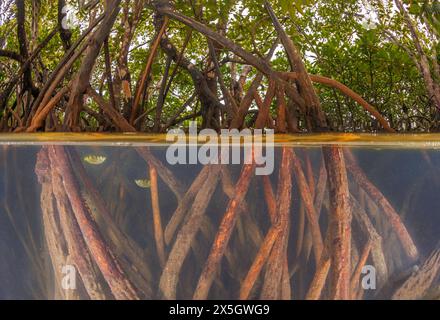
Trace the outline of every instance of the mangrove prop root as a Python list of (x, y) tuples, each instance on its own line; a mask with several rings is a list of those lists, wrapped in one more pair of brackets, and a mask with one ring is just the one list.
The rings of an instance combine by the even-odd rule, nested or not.
[[(299, 257), (302, 251), (302, 247), (304, 244), (304, 257), (305, 255), (304, 263), (307, 264), (310, 257), (310, 253), (312, 248), (312, 239), (311, 234), (309, 231), (310, 227), (305, 222), (305, 210), (304, 205), (301, 201), (300, 205), (298, 231), (296, 253), (297, 257)], [(317, 183), (320, 183), (324, 182), (324, 185), (315, 184), (315, 180), (313, 174), (312, 164), (307, 152), (305, 153), (306, 171), (306, 176), (311, 194), (314, 204), (318, 220), (320, 215), (321, 207), (316, 204), (316, 190), (319, 186), (325, 189), (326, 185), (326, 176), (325, 165), (322, 160)], [(321, 174), (324, 173), (325, 177)], [(322, 192), (325, 190), (321, 190)]]
[(292, 300), (292, 289), (291, 285), (288, 259), (287, 252), (288, 254), (287, 250), (288, 236), (286, 239), (286, 249), (284, 253), (284, 262), (283, 273), (281, 281), (281, 290), (280, 299), (283, 300)]
[(165, 299), (176, 299), (176, 289), (180, 270), (187, 255), (194, 239), (201, 226), (202, 220), (212, 196), (217, 186), (220, 168), (218, 165), (207, 166), (209, 172), (208, 176), (195, 198), (192, 206), (190, 210), (190, 214), (179, 231), (161, 276), (159, 285), (160, 293)]
[[(315, 75), (309, 74), (309, 79), (313, 82), (325, 85), (337, 89), (343, 93), (343, 94), (357, 102), (379, 122), (387, 132), (392, 133), (397, 132), (392, 128), (391, 128), (387, 120), (372, 106), (358, 94), (343, 84), (333, 79), (328, 78), (320, 75)], [(286, 79), (297, 80), (300, 76), (300, 74), (296, 72), (283, 72), (282, 74)]]
[(277, 110), (276, 125), (276, 132), (279, 133), (285, 133), (287, 132), (287, 128), (286, 115), (287, 104), (284, 93), (285, 87), (281, 84), (279, 84), (276, 89)]
[(165, 265), (166, 257), (164, 239), (162, 225), (160, 209), (159, 198), (158, 184), (157, 177), (157, 172), (155, 168), (150, 166), (149, 172), (150, 176), (151, 187), (150, 188), (152, 205), (153, 217), (154, 233), (159, 260), (162, 267)]
[(363, 233), (367, 234), (367, 237), (371, 243), (371, 258), (375, 267), (377, 271), (377, 276), (379, 287), (383, 285), (388, 278), (388, 269), (386, 261), (382, 244), (382, 238), (376, 230), (367, 214), (364, 209), (359, 203), (353, 195), (351, 195), (351, 204), (353, 217), (356, 222), (359, 226)]
[(175, 195), (178, 201), (181, 201), (185, 190), (184, 186), (178, 181), (170, 170), (160, 161), (153, 155), (148, 147), (137, 147), (136, 150), (141, 157), (146, 161), (148, 165), (154, 167), (164, 183), (166, 184)]
[(252, 264), (241, 286), (239, 298), (242, 300), (248, 299), (252, 289), (255, 283), (258, 278), (263, 267), (272, 249), (273, 245), (278, 237), (281, 231), (281, 227), (280, 222), (276, 224), (271, 226)]
[(237, 213), (247, 192), (255, 166), (253, 162), (252, 164), (245, 164), (243, 168), (239, 179), (236, 185), (234, 197), (230, 200), (226, 211), (222, 219), (220, 226), (210, 253), (204, 267), (198, 282), (193, 298), (200, 300), (206, 299), (213, 281), (217, 273), (221, 259), (224, 255), (229, 240), (237, 219)]
[[(242, 240), (241, 242), (243, 246), (249, 246), (253, 243), (257, 249), (260, 247), (263, 241), (264, 237), (256, 219), (250, 214), (243, 214), (242, 216), (240, 212), (239, 217), (237, 224), (239, 221), (241, 225)], [(247, 211), (243, 211), (243, 213), (247, 213)], [(240, 232), (239, 230), (236, 231)]]
[(321, 258), (315, 269), (315, 273), (306, 294), (305, 299), (308, 300), (319, 300), (323, 292), (328, 276), (331, 267), (330, 246), (330, 231), (328, 227), (327, 229), (326, 236), (324, 242), (323, 252), (322, 253)]
[(306, 300), (318, 300), (321, 296), (331, 265), (331, 261), (328, 255), (323, 255), (316, 269), (315, 274), (308, 291), (306, 295)]
[[(260, 247), (263, 240), (263, 236), (260, 229), (255, 220), (250, 214), (250, 210), (248, 204), (244, 198), (239, 208), (240, 212), (237, 223), (237, 229), (240, 240), (243, 245), (245, 245), (245, 234), (249, 238), (251, 242), (255, 244), (256, 247)], [(231, 175), (230, 169), (224, 164), (221, 169), (221, 183), (222, 189), (229, 199), (233, 199), (235, 192), (235, 183)]]
[(166, 244), (170, 244), (175, 232), (182, 221), (191, 204), (191, 202), (202, 187), (207, 179), (210, 168), (209, 166), (204, 166), (185, 194), (179, 202), (178, 206), (174, 212), (166, 227), (164, 235)]
[(353, 273), (351, 280), (351, 289), (352, 299), (356, 299), (356, 289), (358, 288), (359, 284), (360, 277), (362, 272), (362, 269), (365, 265), (370, 254), (372, 244), (371, 240), (368, 240), (363, 249), (362, 253), (360, 257), (357, 265)]
[(137, 299), (139, 298), (133, 286), (126, 277), (114, 255), (104, 241), (94, 221), (84, 205), (78, 186), (69, 163), (68, 157), (63, 146), (51, 146), (49, 149), (49, 156), (57, 171), (62, 177), (63, 184), (65, 189), (77, 222), (80, 228), (85, 241), (89, 250), (116, 299)]
[(313, 199), (315, 195), (315, 188), (316, 188), (313, 170), (311, 160), (309, 154), (306, 149), (305, 155), (304, 153), (305, 159), (306, 175), (309, 187), (312, 197)]
[(54, 276), (56, 283), (54, 287), (54, 299), (73, 299), (69, 296), (69, 292), (61, 289), (62, 274), (61, 273), (62, 267), (66, 265), (68, 257), (68, 253), (66, 241), (57, 218), (56, 205), (54, 196), (52, 192), (52, 184), (50, 172), (50, 165), (46, 149), (41, 149), (37, 155), (35, 170), (38, 180), (41, 186), (40, 200), (42, 212), (42, 216), (45, 238), (47, 245), (54, 272)]
[(133, 125), (137, 116), (140, 101), (145, 88), (146, 83), (148, 79), (148, 77), (151, 72), (153, 64), (155, 58), (162, 38), (167, 28), (168, 24), (168, 19), (166, 16), (159, 32), (155, 35), (147, 61), (145, 68), (138, 83), (134, 101), (130, 118), (130, 124)]
[(315, 193), (314, 205), (316, 209), (316, 212), (318, 216), (319, 217), (321, 213), (321, 210), (324, 199), (327, 186), (327, 172), (324, 161), (322, 161), (319, 173), (318, 181), (317, 181)]
[(304, 206), (301, 202), (299, 206), (299, 212), (298, 210), (299, 217), (297, 229), (297, 236), (295, 248), (295, 257), (298, 258), (300, 257), (302, 251), (305, 238), (305, 231), (306, 227), (305, 222), (305, 210)]
[(107, 236), (110, 244), (118, 257), (123, 257), (126, 259), (121, 259), (121, 263), (125, 262), (126, 269), (141, 288), (146, 297), (151, 297), (152, 291), (150, 281), (152, 277), (151, 272), (147, 263), (147, 257), (142, 249), (129, 237), (124, 233), (116, 223), (109, 210), (99, 191), (92, 180), (88, 175), (77, 152), (69, 150), (72, 165), (79, 180), (83, 186), (82, 195), (86, 205), (95, 219), (101, 218), (105, 223), (108, 229)]
[(312, 236), (314, 253), (316, 265), (320, 261), (320, 257), (322, 252), (323, 245), (322, 241), (322, 237), (317, 214), (315, 208), (308, 184), (303, 171), (299, 160), (294, 151), (292, 149), (292, 162), (291, 160), (293, 171), (294, 171), (300, 194), (305, 206), (308, 220), (310, 227)]
[(277, 218), (281, 226), (281, 231), (273, 246), (272, 251), (268, 260), (263, 286), (260, 298), (263, 299), (280, 299), (282, 280), (285, 270), (287, 243), (289, 232), (290, 212), (292, 189), (292, 180), (290, 166), (291, 168), (292, 150), (289, 148), (283, 148), (280, 172), (279, 174), (277, 204)]
[(326, 236), (324, 242), (323, 250), (320, 261), (316, 266), (314, 275), (312, 280), (306, 293), (305, 298), (307, 300), (316, 300), (320, 299), (322, 294), (330, 271), (331, 265), (331, 260), (329, 248), (330, 248), (330, 231), (327, 227)]
[(277, 217), (277, 202), (269, 176), (265, 175), (262, 178), (263, 190), (269, 217), (272, 225), (267, 234), (244, 280), (240, 290), (240, 299), (248, 299), (252, 289), (261, 272), (262, 269), (268, 259), (275, 241), (279, 238), (279, 235), (282, 230), (280, 221)]
[(406, 253), (411, 260), (416, 261), (418, 257), (418, 251), (408, 231), (395, 210), (388, 200), (382, 193), (368, 178), (357, 163), (351, 151), (346, 150), (345, 154), (347, 158), (347, 168), (353, 176), (357, 184), (364, 189), (367, 193), (379, 206), (382, 209), (393, 229), (396, 233), (401, 242)]
[(269, 176), (266, 175), (262, 177), (264, 194), (268, 209), (269, 216), (272, 223), (273, 224), (275, 224), (277, 215), (276, 210), (276, 205), (277, 207), (276, 201), (271, 182)]
[[(327, 189), (327, 173), (324, 160), (322, 160), (321, 163), (318, 179), (316, 186), (315, 196), (314, 201), (314, 205), (318, 219), (319, 220)], [(310, 227), (311, 226), (307, 225), (305, 231), (304, 247), (304, 251), (305, 263), (307, 263), (309, 259), (312, 246), (312, 237), (310, 232), (308, 232)]]
[(258, 115), (255, 124), (255, 128), (260, 129), (264, 128), (268, 122), (270, 115), (270, 106), (272, 102), (275, 92), (276, 87), (275, 85), (275, 81), (271, 79), (269, 79), (269, 84), (264, 100), (261, 105), (259, 109)]
[(82, 279), (84, 286), (90, 298), (94, 300), (103, 300), (107, 298), (102, 287), (100, 284), (99, 274), (96, 273), (92, 258), (87, 248), (80, 230), (74, 216), (62, 182), (62, 178), (52, 165), (52, 181), (53, 193), (56, 199), (62, 229), (65, 236), (69, 253)]
[[(227, 196), (231, 200), (234, 196), (235, 191), (235, 187), (230, 171), (228, 167), (223, 165), (221, 168), (221, 183), (223, 191)], [(244, 212), (249, 212), (248, 206), (245, 199), (244, 199), (240, 207), (240, 209)]]
[(396, 300), (398, 299), (407, 300), (424, 299), (429, 292), (430, 288), (431, 290), (434, 285), (438, 291), (438, 282), (436, 285), (435, 282), (439, 280), (440, 274), (440, 246), (438, 245), (437, 247), (423, 263), (419, 269), (419, 270), (413, 273), (393, 295), (391, 299)]
[(331, 299), (350, 299), (351, 254), (351, 222), (352, 218), (350, 204), (350, 197), (347, 176), (342, 148), (337, 146), (322, 147), (327, 170), (329, 190), (330, 207), (329, 220), (330, 242), (330, 253), (332, 262), (331, 295)]

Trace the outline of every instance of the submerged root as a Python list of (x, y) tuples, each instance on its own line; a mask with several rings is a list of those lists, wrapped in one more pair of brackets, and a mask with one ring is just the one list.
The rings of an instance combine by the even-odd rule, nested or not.
[(209, 290), (216, 275), (219, 267), (220, 262), (225, 252), (229, 240), (237, 219), (237, 213), (247, 192), (249, 185), (255, 166), (254, 164), (245, 164), (240, 177), (236, 185), (234, 197), (229, 202), (228, 207), (224, 215), (210, 253), (206, 262), (194, 293), (194, 299), (206, 299), (208, 296)]
[(189, 252), (192, 243), (196, 235), (200, 228), (202, 221), (201, 217), (205, 214), (206, 211), (211, 198), (217, 186), (219, 173), (220, 169), (218, 165), (209, 166), (209, 174), (202, 187), (196, 196), (190, 210), (190, 214), (179, 231), (164, 268), (159, 282), (160, 296), (166, 299), (175, 299), (176, 297), (177, 285), (182, 265)]
[(291, 205), (292, 183), (291, 171), (292, 151), (290, 148), (283, 148), (282, 155), (281, 165), (278, 182), (277, 199), (277, 209), (275, 226), (279, 225), (280, 232), (272, 248), (272, 251), (268, 259), (263, 285), (260, 297), (262, 299), (279, 299), (283, 296), (285, 297), (290, 295), (290, 278), (287, 265), (287, 248), (289, 236), (290, 212)]
[[(396, 290), (392, 296), (392, 299), (413, 300), (419, 299), (436, 298), (438, 299), (439, 295), (440, 280), (440, 244), (437, 247), (422, 264), (417, 271), (416, 271), (405, 281), (401, 287)], [(431, 298), (429, 294), (435, 294)]]
[(103, 221), (106, 227), (100, 230), (111, 248), (118, 257), (123, 268), (134, 282), (135, 281), (138, 287), (146, 298), (152, 297), (152, 292), (151, 283), (153, 277), (149, 266), (147, 257), (143, 249), (139, 247), (137, 243), (123, 232), (110, 213), (109, 206), (104, 200), (97, 187), (85, 170), (80, 160), (79, 155), (75, 152), (70, 152), (71, 161), (79, 182), (82, 184), (81, 193), (85, 205), (95, 221)]
[(351, 223), (352, 217), (350, 205), (350, 197), (347, 176), (342, 148), (335, 146), (323, 147), (323, 153), (326, 165), (328, 177), (330, 206), (329, 219), (330, 244), (329, 249), (332, 263), (331, 266), (332, 270), (331, 287), (331, 299), (350, 299), (351, 252)]
[(398, 214), (388, 200), (382, 193), (368, 178), (358, 165), (352, 153), (348, 150), (346, 150), (345, 154), (347, 158), (347, 167), (354, 178), (357, 184), (359, 184), (381, 208), (388, 219), (390, 224), (400, 240), (408, 257), (414, 261), (417, 260), (419, 254), (413, 240)]
[(130, 281), (126, 277), (113, 253), (103, 239), (96, 224), (85, 206), (81, 197), (80, 191), (74, 176), (64, 147), (52, 146), (49, 149), (49, 157), (54, 170), (61, 176), (63, 185), (76, 219), (88, 248), (113, 294), (116, 299), (138, 299), (138, 295)]
[(63, 233), (66, 240), (68, 250), (72, 260), (80, 275), (84, 286), (90, 298), (94, 300), (101, 300), (106, 299), (106, 295), (100, 283), (100, 276), (96, 269), (91, 256), (87, 248), (81, 232), (76, 221), (62, 183), (62, 179), (58, 172), (54, 169), (52, 169), (52, 182), (53, 194), (55, 195), (59, 217)]

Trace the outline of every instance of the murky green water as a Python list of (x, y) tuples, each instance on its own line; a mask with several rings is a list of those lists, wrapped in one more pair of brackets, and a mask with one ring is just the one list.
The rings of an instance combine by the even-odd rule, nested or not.
[[(175, 276), (175, 298), (192, 299), (203, 270), (242, 169), (242, 164), (224, 165), (216, 171), (218, 178), (211, 178), (215, 185), (205, 210), (193, 205), (197, 196), (207, 186), (202, 184), (196, 189), (174, 231), (167, 230), (175, 212), (193, 182), (203, 169), (203, 165), (170, 165), (166, 159), (167, 146), (161, 137), (146, 140), (145, 137), (112, 136), (70, 137), (66, 144), (61, 136), (49, 136), (13, 138), (3, 137), (0, 154), (0, 299), (38, 299), (89, 298), (90, 294), (77, 271), (75, 258), (69, 250), (68, 240), (60, 220), (61, 213), (55, 195), (52, 199), (54, 208), (51, 212), (41, 195), (42, 185), (35, 172), (38, 153), (54, 145), (61, 146), (68, 156), (86, 213), (96, 227), (95, 231), (120, 267), (120, 272), (130, 283), (139, 298), (164, 298), (163, 284)], [(351, 152), (370, 181), (381, 192), (398, 214), (421, 255), (417, 262), (408, 258), (389, 220), (376, 200), (358, 185), (349, 171), (348, 176), (350, 192), (363, 210), (381, 239), (371, 251), (365, 264), (376, 267), (376, 289), (364, 289), (361, 282), (352, 293), (352, 297), (365, 299), (378, 298), (388, 299), (410, 274), (406, 271), (419, 264), (434, 250), (440, 239), (440, 153), (437, 136), (403, 139), (347, 135), (337, 140), (344, 150)], [(237, 212), (237, 220), (209, 291), (208, 299), (238, 299), (244, 281), (272, 225), (263, 187), (263, 177), (252, 175), (242, 206)], [(287, 260), (283, 278), (277, 298), (305, 299), (316, 269), (306, 211), (295, 173), (293, 173), (287, 247), (283, 253)], [(269, 178), (276, 197), (282, 149), (284, 145), (292, 148), (300, 161), (312, 195), (318, 184), (323, 163), (320, 145), (329, 140), (316, 137), (297, 138), (284, 136), (277, 139), (274, 171)], [(162, 167), (158, 171), (158, 198), (161, 229), (165, 234), (165, 240), (159, 239), (153, 212), (151, 177), (148, 164), (138, 151), (148, 147), (152, 155)], [(353, 216), (352, 226), (351, 259), (353, 272), (369, 237), (357, 219)], [(86, 239), (85, 249), (91, 255), (94, 280), (100, 283), (103, 296), (110, 299), (115, 297), (113, 287), (109, 284)], [(185, 227), (196, 209), (201, 211), (187, 252), (179, 258), (175, 248), (191, 229)], [(329, 200), (326, 187), (322, 204), (315, 207), (321, 233), (325, 237), (329, 218)], [(270, 277), (266, 262), (253, 286), (248, 298), (260, 298)], [(105, 219), (83, 178), (78, 172), (78, 164), (96, 190), (107, 214)], [(75, 290), (63, 288), (63, 279), (70, 274), (61, 268), (72, 265), (76, 271)], [(180, 200), (163, 176), (164, 169), (180, 187)], [(320, 298), (330, 298), (331, 269)], [(65, 247), (57, 251), (50, 239), (50, 233)], [(171, 254), (182, 263), (178, 269), (168, 262)], [(45, 190), (64, 189), (51, 180)], [(54, 219), (59, 232), (55, 232), (44, 216)], [(75, 220), (75, 208), (70, 205), (65, 213)], [(386, 269), (375, 265), (382, 253)], [(163, 242), (162, 259), (158, 242)], [(166, 267), (174, 272), (165, 273)], [(233, 190), (227, 195), (228, 186)]]

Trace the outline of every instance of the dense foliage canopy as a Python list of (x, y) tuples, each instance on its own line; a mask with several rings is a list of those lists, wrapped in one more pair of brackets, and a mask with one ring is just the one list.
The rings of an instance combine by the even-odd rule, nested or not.
[[(440, 1), (436, 0), (322, 0), (273, 0), (268, 3), (256, 0), (178, 0), (174, 1), (132, 0), (30, 0), (5, 0), (0, 3), (0, 118), (2, 131), (125, 131), (164, 132), (176, 126), (186, 127), (189, 120), (198, 120), (201, 126), (216, 129), (227, 127), (273, 128), (280, 132), (297, 132), (323, 130), (350, 131), (435, 131), (439, 128), (440, 92), (440, 75), (438, 59)], [(315, 91), (310, 93), (310, 79)], [(313, 100), (316, 91), (319, 101)]]

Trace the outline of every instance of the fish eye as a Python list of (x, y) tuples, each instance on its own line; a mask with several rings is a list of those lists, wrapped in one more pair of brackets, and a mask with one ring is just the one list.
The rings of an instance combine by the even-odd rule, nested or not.
[(106, 160), (107, 159), (105, 156), (99, 155), (86, 155), (88, 156), (84, 156), (83, 160), (87, 163), (93, 165), (99, 165), (103, 164)]
[(138, 187), (145, 189), (150, 188), (151, 183), (149, 179), (136, 179), (135, 182)]

